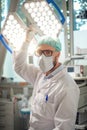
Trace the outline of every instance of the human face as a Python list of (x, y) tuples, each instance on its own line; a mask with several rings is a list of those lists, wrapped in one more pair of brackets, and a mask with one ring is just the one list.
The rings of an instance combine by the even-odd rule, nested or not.
[[(52, 57), (52, 61), (53, 61), (53, 63), (52, 62), (50, 63), (51, 66), (53, 64), (53, 66), (52, 69), (46, 72), (46, 75), (47, 75), (56, 69), (59, 66), (60, 63), (58, 62), (58, 59), (60, 54), (60, 52), (56, 51), (55, 48), (52, 47), (53, 47), (46, 44), (43, 44), (39, 46), (36, 49), (35, 54), (35, 55), (40, 57), (42, 56), (42, 54), (45, 55), (45, 57), (50, 58)], [(47, 64), (46, 66), (48, 66)], [(48, 62), (49, 62), (49, 59)], [(48, 50), (49, 50), (49, 51)], [(47, 51), (48, 51), (48, 52)], [(46, 62), (47, 63), (47, 62)], [(44, 64), (43, 65), (44, 65)], [(48, 68), (47, 68), (48, 69)]]
[(48, 57), (52, 56), (53, 58), (53, 63), (55, 67), (58, 63), (58, 59), (60, 55), (60, 52), (56, 51), (55, 48), (52, 47), (52, 46), (45, 44), (41, 44), (43, 45), (40, 45), (36, 48), (35, 53), (35, 55), (39, 57), (43, 54), (47, 57)]

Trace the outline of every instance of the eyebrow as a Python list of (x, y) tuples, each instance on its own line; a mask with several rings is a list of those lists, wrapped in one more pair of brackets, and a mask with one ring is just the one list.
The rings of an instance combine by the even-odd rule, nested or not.
[(55, 48), (54, 50), (48, 49), (42, 49), (44, 50), (40, 49), (35, 50), (38, 51), (55, 51)]

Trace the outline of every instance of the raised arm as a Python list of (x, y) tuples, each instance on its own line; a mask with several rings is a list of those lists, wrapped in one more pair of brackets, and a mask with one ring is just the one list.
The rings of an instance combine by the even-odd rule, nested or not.
[(34, 84), (34, 82), (38, 72), (38, 70), (33, 64), (29, 64), (27, 61), (28, 52), (27, 54), (28, 50), (28, 48), (29, 44), (33, 38), (35, 33), (36, 32), (32, 30), (28, 30), (27, 33), (27, 35), (23, 44), (19, 52), (15, 52), (14, 50), (13, 55), (13, 61), (14, 69), (18, 75), (19, 75), (25, 80), (28, 82), (31, 82), (29, 83)]

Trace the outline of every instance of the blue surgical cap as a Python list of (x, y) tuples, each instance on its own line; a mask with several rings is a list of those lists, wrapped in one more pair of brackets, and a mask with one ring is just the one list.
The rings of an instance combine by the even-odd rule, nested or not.
[(58, 51), (61, 51), (61, 44), (59, 39), (54, 39), (51, 37), (42, 37), (38, 42), (38, 46), (44, 44), (50, 45), (51, 46), (55, 48), (57, 52)]

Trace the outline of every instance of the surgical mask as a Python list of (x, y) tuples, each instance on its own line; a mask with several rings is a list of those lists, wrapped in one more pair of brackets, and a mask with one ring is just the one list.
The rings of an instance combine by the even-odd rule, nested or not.
[(39, 65), (41, 69), (43, 72), (47, 72), (53, 68), (54, 67), (53, 62), (53, 56), (47, 57), (43, 54), (42, 54), (39, 61)]

